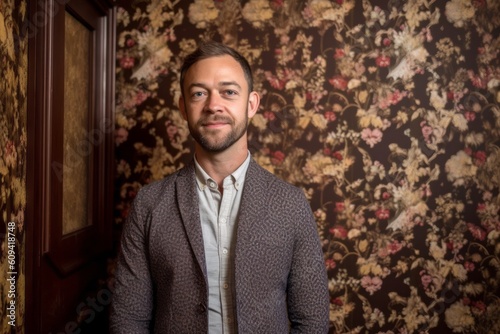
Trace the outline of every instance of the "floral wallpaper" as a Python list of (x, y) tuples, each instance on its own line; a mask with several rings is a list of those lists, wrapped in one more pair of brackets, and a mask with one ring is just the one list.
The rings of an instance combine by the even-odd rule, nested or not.
[(493, 0), (347, 0), (269, 1), (201, 0), (181, 1), (156, 0), (123, 2), (118, 9), (116, 152), (117, 171), (115, 205), (115, 228), (118, 234), (138, 188), (173, 172), (191, 160), (192, 142), (177, 106), (179, 94), (179, 69), (183, 59), (203, 39), (219, 40), (236, 48), (248, 58), (254, 70), (255, 86), (263, 101), (249, 128), (250, 150), (260, 165), (304, 190), (315, 215), (329, 277), (331, 333), (500, 333), (500, 22), (500, 2)]
[(26, 204), (26, 152), (27, 140), (26, 127), (27, 105), (27, 38), (21, 36), (21, 29), (26, 19), (27, 2), (23, 0), (0, 1), (0, 78), (0, 144), (0, 220), (0, 320), (0, 333), (22, 333), (24, 321), (24, 305), (25, 301), (24, 286), (25, 282), (24, 269), (25, 258), (24, 253), (24, 215)]

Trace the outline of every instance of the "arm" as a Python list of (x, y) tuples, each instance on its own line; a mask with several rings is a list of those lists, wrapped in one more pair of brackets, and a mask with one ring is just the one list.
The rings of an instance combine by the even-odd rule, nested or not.
[(142, 197), (140, 191), (135, 200), (131, 211), (123, 230), (119, 254), (117, 262), (115, 288), (112, 302), (110, 318), (110, 327), (111, 333), (150, 333), (150, 323), (152, 318), (153, 306), (153, 288), (149, 265), (147, 240), (146, 235), (146, 229), (148, 216), (144, 206), (145, 201), (141, 201)]
[(288, 300), (288, 311), (291, 324), (291, 333), (328, 333), (329, 321), (329, 299), (328, 284), (325, 265), (317, 231), (315, 222), (309, 204), (301, 192), (300, 198), (295, 218), (297, 225), (296, 229), (297, 233), (293, 254), (292, 264), (289, 276), (287, 292)]

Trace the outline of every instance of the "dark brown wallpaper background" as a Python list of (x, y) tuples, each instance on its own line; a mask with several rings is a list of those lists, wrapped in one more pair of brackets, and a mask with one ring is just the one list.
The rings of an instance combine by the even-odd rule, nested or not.
[(25, 231), (24, 227), (26, 203), (26, 161), (27, 135), (26, 131), (27, 103), (27, 83), (28, 67), (27, 38), (21, 31), (27, 19), (27, 2), (23, 0), (0, 1), (0, 150), (0, 283), (0, 333), (23, 333), (24, 327), (25, 299)]
[(201, 39), (215, 39), (235, 47), (250, 60), (262, 104), (249, 129), (251, 151), (257, 162), (280, 177), (302, 188), (310, 201), (321, 238), (330, 281), (331, 333), (500, 333), (500, 92), (500, 4), (497, 0), (403, 1), (348, 0), (272, 1), (195, 0), (191, 1), (127, 1), (118, 8), (117, 77), (115, 230), (120, 231), (134, 197), (141, 186), (172, 173), (192, 159), (192, 142), (177, 106), (179, 93), (179, 69), (185, 55), (192, 51)]

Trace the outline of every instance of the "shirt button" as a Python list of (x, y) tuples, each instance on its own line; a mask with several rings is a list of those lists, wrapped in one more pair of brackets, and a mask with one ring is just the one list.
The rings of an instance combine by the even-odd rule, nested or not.
[(229, 285), (226, 283), (224, 283), (223, 286), (224, 289), (228, 289)]
[(225, 247), (223, 250), (223, 254), (227, 254), (228, 252), (228, 251)]
[(222, 218), (220, 219), (221, 223), (226, 223), (226, 218)]
[(215, 189), (217, 186), (215, 182), (211, 181), (210, 180), (209, 185), (212, 189)]

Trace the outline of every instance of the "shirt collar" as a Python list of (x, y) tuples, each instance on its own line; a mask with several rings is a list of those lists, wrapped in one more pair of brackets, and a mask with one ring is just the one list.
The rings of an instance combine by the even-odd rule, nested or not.
[[(250, 162), (251, 156), (248, 150), (247, 156), (244, 162), (233, 172), (224, 179), (224, 183), (227, 184), (227, 179), (231, 182), (238, 191), (243, 185), (246, 173)], [(197, 185), (202, 191), (212, 183), (215, 182), (201, 166), (198, 162), (195, 155), (194, 157), (195, 171)]]

